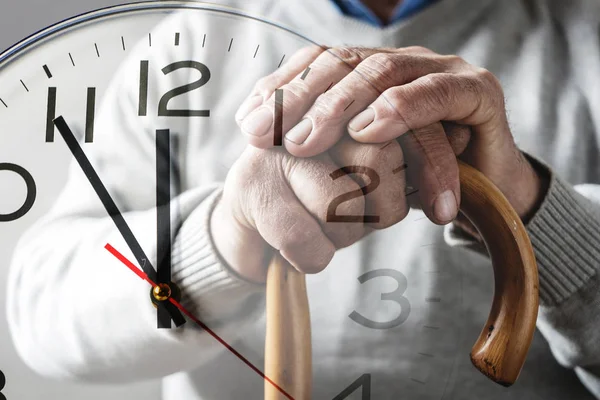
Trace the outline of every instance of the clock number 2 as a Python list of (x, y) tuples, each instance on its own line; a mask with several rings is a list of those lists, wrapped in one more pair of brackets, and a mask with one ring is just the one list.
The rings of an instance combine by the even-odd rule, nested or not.
[(330, 204), (327, 211), (327, 222), (353, 222), (374, 223), (378, 223), (380, 219), (380, 216), (366, 215), (360, 216), (342, 215), (338, 215), (336, 211), (339, 205), (345, 202), (358, 197), (365, 196), (376, 189), (380, 183), (380, 178), (376, 171), (370, 168), (362, 166), (348, 166), (339, 169), (331, 173), (330, 177), (334, 180), (338, 179), (348, 174), (362, 174), (368, 176), (370, 180), (369, 184), (358, 189), (341, 195), (335, 198)]
[[(327, 211), (327, 222), (352, 222), (377, 223), (380, 221), (380, 217), (376, 215), (365, 215), (361, 216), (337, 215), (337, 209), (342, 203), (368, 194), (376, 190), (380, 183), (380, 178), (377, 172), (371, 168), (360, 166), (346, 166), (331, 173), (330, 177), (334, 180), (338, 179), (347, 174), (360, 174), (368, 176), (370, 180), (369, 184), (358, 189), (341, 195), (335, 198), (330, 204)], [(405, 164), (400, 167), (393, 170), (393, 175), (405, 170), (409, 167)], [(418, 192), (418, 190), (406, 194), (407, 196)]]
[[(162, 69), (163, 74), (167, 75), (179, 69), (195, 69), (201, 73), (201, 77), (196, 81), (173, 89), (164, 94), (161, 98), (158, 105), (158, 116), (171, 117), (210, 117), (210, 110), (196, 110), (168, 109), (169, 102), (176, 97), (200, 88), (209, 82), (211, 75), (209, 68), (200, 62), (189, 60), (177, 62), (170, 64)], [(139, 95), (138, 116), (147, 116), (149, 81), (149, 60), (142, 60), (140, 63), (140, 78)]]
[(35, 202), (37, 189), (35, 182), (31, 174), (24, 168), (18, 165), (7, 163), (0, 163), (0, 171), (10, 171), (17, 174), (26, 182), (27, 192), (26, 198), (22, 206), (14, 212), (7, 214), (0, 214), (0, 222), (8, 222), (16, 220), (22, 217), (31, 209)]
[(375, 329), (390, 329), (398, 326), (405, 322), (409, 316), (411, 308), (410, 303), (404, 294), (407, 288), (407, 279), (401, 272), (391, 269), (381, 269), (368, 272), (358, 277), (359, 282), (362, 284), (372, 279), (380, 277), (389, 277), (395, 280), (398, 285), (394, 291), (381, 294), (381, 300), (387, 300), (395, 302), (401, 306), (401, 311), (399, 316), (393, 320), (386, 322), (379, 322), (368, 319), (356, 311), (353, 311), (349, 316), (353, 321), (368, 328)]

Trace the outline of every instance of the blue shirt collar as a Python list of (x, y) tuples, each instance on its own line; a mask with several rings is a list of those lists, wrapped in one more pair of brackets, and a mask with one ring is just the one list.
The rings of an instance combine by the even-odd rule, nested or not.
[[(385, 26), (382, 20), (378, 17), (360, 0), (332, 0), (339, 10), (345, 15), (359, 19), (369, 23), (373, 25), (381, 27)], [(392, 24), (408, 17), (420, 11), (429, 5), (439, 0), (404, 0), (395, 10), (388, 24)]]

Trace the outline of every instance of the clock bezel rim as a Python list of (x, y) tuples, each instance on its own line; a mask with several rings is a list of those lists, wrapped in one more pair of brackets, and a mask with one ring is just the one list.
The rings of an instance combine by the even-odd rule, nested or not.
[(64, 19), (38, 31), (23, 39), (0, 53), (0, 72), (14, 61), (46, 40), (75, 27), (94, 21), (117, 16), (123, 14), (161, 10), (170, 11), (186, 10), (205, 11), (210, 11), (252, 20), (280, 29), (312, 44), (327, 50), (327, 47), (322, 45), (291, 28), (256, 15), (250, 14), (237, 8), (218, 4), (196, 1), (174, 0), (166, 1), (146, 1), (132, 2), (100, 8)]

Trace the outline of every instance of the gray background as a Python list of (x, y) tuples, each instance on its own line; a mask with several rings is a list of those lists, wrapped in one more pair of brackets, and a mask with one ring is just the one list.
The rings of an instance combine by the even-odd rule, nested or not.
[[(89, 385), (59, 382), (46, 379), (35, 374), (20, 360), (12, 344), (6, 323), (5, 298), (1, 293), (5, 293), (8, 260), (5, 254), (0, 254), (0, 277), (0, 368), (7, 377), (6, 385), (2, 392), (8, 400), (31, 400), (48, 399), (73, 400), (77, 399), (96, 400), (139, 400), (160, 400), (160, 383), (156, 381), (132, 385), (110, 386)], [(127, 2), (126, 0), (0, 0), (0, 52), (39, 30), (69, 17), (95, 9)]]

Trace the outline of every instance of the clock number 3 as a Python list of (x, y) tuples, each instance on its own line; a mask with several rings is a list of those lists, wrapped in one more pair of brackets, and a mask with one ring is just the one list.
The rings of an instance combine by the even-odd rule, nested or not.
[(394, 291), (381, 294), (381, 300), (393, 301), (401, 306), (401, 311), (399, 316), (393, 320), (388, 322), (379, 322), (368, 319), (356, 311), (354, 311), (348, 316), (355, 322), (368, 328), (375, 329), (390, 329), (398, 326), (405, 322), (409, 316), (411, 308), (410, 303), (404, 294), (407, 288), (407, 279), (401, 272), (391, 269), (380, 269), (367, 272), (358, 278), (359, 282), (362, 284), (372, 279), (380, 277), (388, 277), (394, 279), (398, 285)]
[[(200, 88), (209, 82), (211, 75), (209, 68), (205, 65), (196, 61), (188, 60), (186, 61), (181, 61), (170, 64), (162, 69), (163, 74), (167, 75), (179, 69), (194, 69), (201, 73), (201, 77), (196, 81), (173, 89), (164, 94), (160, 100), (158, 106), (158, 116), (171, 117), (210, 117), (210, 110), (196, 110), (168, 109), (169, 102), (176, 97)], [(140, 63), (140, 78), (139, 97), (138, 116), (147, 116), (149, 81), (149, 60), (142, 60)]]

